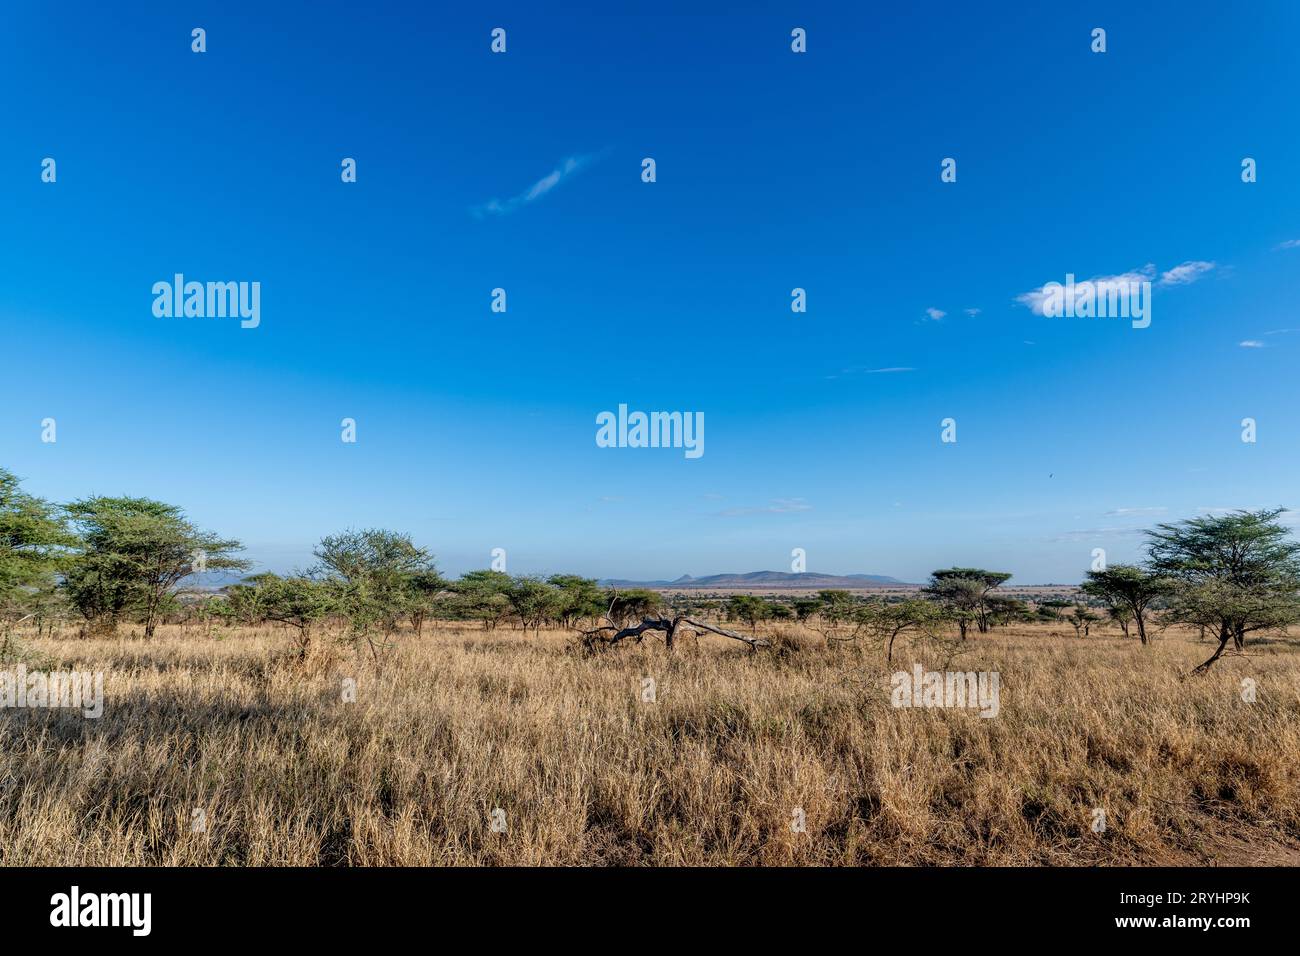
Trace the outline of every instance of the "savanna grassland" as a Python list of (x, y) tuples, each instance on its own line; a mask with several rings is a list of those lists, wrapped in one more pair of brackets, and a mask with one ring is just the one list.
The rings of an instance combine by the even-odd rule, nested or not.
[[(105, 712), (97, 721), (72, 711), (10, 710), (0, 714), (0, 863), (8, 865), (957, 865), (1294, 864), (1300, 862), (1300, 646), (1295, 638), (1261, 638), (1199, 677), (1185, 676), (1211, 649), (1191, 631), (1165, 630), (1150, 648), (1105, 629), (1077, 639), (1066, 627), (1024, 623), (972, 638), (950, 662), (901, 645), (890, 668), (877, 646), (835, 645), (797, 626), (766, 626), (772, 648), (757, 651), (713, 635), (682, 641), (671, 654), (654, 638), (589, 655), (570, 647), (570, 632), (527, 632), (444, 624), (401, 635), (381, 657), (323, 638), (303, 661), (281, 628), (162, 626), (148, 642), (126, 628), (115, 638), (30, 637), (23, 644), (32, 666), (105, 672)], [(1001, 711), (989, 720), (972, 711), (892, 708), (888, 675), (917, 661), (927, 667), (1000, 672)], [(1241, 697), (1245, 676), (1256, 680), (1256, 702)], [(356, 680), (356, 702), (342, 701), (345, 678)], [(655, 701), (642, 700), (645, 676), (656, 682)], [(1106, 811), (1104, 832), (1093, 832), (1096, 807)], [(803, 809), (806, 833), (791, 827), (796, 808)], [(490, 827), (497, 808), (504, 810), (505, 832)]]

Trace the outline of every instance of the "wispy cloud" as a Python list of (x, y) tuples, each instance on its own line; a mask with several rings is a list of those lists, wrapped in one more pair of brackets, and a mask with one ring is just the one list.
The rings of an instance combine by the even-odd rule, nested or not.
[(907, 373), (917, 370), (912, 367), (887, 367), (875, 368), (854, 367), (843, 369), (835, 374), (827, 375), (826, 379), (830, 380), (857, 375), (865, 375)]
[[(1154, 264), (1149, 263), (1142, 267), (1114, 275), (1094, 276), (1084, 281), (1075, 283), (1073, 292), (1076, 302), (1085, 295), (1086, 284), (1090, 284), (1094, 289), (1116, 285), (1122, 288), (1144, 282), (1153, 282), (1160, 287), (1170, 287), (1191, 284), (1217, 268), (1217, 263), (1197, 260), (1190, 260), (1158, 274)], [(1045, 304), (1053, 295), (1045, 285), (1017, 296), (1014, 301), (1026, 306), (1036, 315), (1043, 315)], [(1061, 300), (1064, 310), (1072, 311), (1071, 305)], [(1054, 294), (1060, 296), (1066, 293), (1066, 289), (1062, 288)]]
[(1216, 268), (1216, 263), (1204, 261), (1188, 261), (1162, 273), (1159, 282), (1160, 286), (1169, 286), (1189, 284), (1197, 280)]
[[(1239, 347), (1243, 348), (1260, 349), (1269, 347), (1269, 344), (1259, 339), (1247, 339), (1239, 342)], [(1267, 331), (1261, 334), (1266, 337), (1289, 334), (1300, 332), (1300, 328), (1282, 328)]]
[(1166, 507), (1159, 506), (1155, 507), (1132, 507), (1118, 508), (1104, 513), (1103, 517), (1118, 517), (1139, 516), (1163, 514), (1169, 510)]
[(977, 308), (967, 308), (963, 310), (967, 316), (974, 317), (981, 313), (982, 309), (975, 307)]
[[(1121, 283), (1129, 285), (1152, 280), (1157, 272), (1153, 263), (1143, 267), (1115, 275), (1095, 276), (1085, 281), (1094, 287)], [(1052, 296), (1052, 292), (1047, 289), (1047, 283), (1038, 288), (1014, 297), (1016, 301), (1027, 307), (1036, 315), (1043, 315), (1045, 304)], [(1075, 283), (1073, 294), (1077, 302), (1083, 295), (1083, 287), (1085, 283)], [(1062, 300), (1063, 308), (1072, 312), (1072, 306)], [(1062, 288), (1056, 295), (1064, 295), (1066, 290)]]
[(1287, 240), (1280, 243), (1274, 248), (1277, 250), (1283, 250), (1287, 249), (1300, 248), (1300, 239), (1290, 239), (1292, 240)]
[(760, 514), (780, 514), (809, 511), (813, 508), (802, 498), (781, 498), (772, 500), (769, 506), (729, 508), (718, 513), (722, 516), (729, 517)]
[(1063, 532), (1050, 540), (1054, 542), (1069, 542), (1094, 541), (1098, 539), (1136, 536), (1144, 533), (1143, 529), (1135, 528), (1104, 527)]
[(494, 198), (483, 204), (473, 207), (472, 212), (476, 218), (483, 218), (487, 216), (504, 216), (545, 196), (561, 183), (577, 174), (600, 158), (603, 154), (574, 155), (566, 159), (548, 174), (535, 182), (526, 190), (505, 201)]
[(930, 320), (937, 321), (941, 320), (948, 314), (944, 311), (933, 307), (930, 307), (925, 310), (926, 314)]

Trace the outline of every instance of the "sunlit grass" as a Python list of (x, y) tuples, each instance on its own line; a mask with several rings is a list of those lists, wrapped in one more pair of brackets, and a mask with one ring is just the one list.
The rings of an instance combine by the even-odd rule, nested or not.
[[(888, 671), (877, 648), (826, 645), (812, 632), (782, 627), (772, 650), (755, 653), (722, 637), (687, 640), (671, 655), (651, 640), (588, 657), (568, 649), (567, 635), (443, 626), (400, 636), (383, 661), (323, 638), (307, 662), (297, 662), (289, 635), (278, 629), (161, 629), (156, 639), (27, 639), (28, 653), (56, 667), (105, 672), (105, 715), (94, 721), (66, 711), (0, 711), (0, 863), (95, 865), (972, 864), (1297, 863), (1300, 854), (1300, 646), (1278, 640), (1249, 647), (1249, 657), (1226, 657), (1205, 677), (1183, 679), (1212, 647), (1169, 630), (1149, 649), (1105, 631), (1080, 640), (1064, 629), (1038, 625), (1006, 628), (971, 640), (952, 667), (1001, 674), (1001, 713), (891, 708)], [(945, 666), (903, 646), (892, 669)], [(1256, 681), (1256, 702), (1241, 699), (1244, 677)], [(356, 702), (343, 701), (343, 679), (356, 681)], [(504, 810), (505, 832), (492, 832), (492, 810)], [(642, 701), (645, 677), (655, 680), (655, 701)], [(1093, 832), (1096, 809), (1105, 811), (1105, 831)], [(806, 833), (791, 827), (802, 809)]]

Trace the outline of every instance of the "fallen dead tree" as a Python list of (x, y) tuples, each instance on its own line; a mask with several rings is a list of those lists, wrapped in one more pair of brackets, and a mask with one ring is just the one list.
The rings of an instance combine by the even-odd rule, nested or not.
[(635, 638), (639, 644), (647, 632), (663, 632), (668, 650), (673, 649), (675, 640), (679, 635), (684, 636), (684, 632), (710, 632), (744, 642), (754, 649), (770, 646), (769, 641), (722, 628), (682, 615), (671, 617), (645, 617), (638, 624), (621, 627), (611, 624), (580, 632), (581, 645), (588, 651), (611, 647), (628, 638)]

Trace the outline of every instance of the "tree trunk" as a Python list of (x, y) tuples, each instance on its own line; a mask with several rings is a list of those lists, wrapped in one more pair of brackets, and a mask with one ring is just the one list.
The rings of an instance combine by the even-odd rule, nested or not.
[(671, 647), (677, 628), (684, 624), (691, 628), (710, 632), (745, 642), (753, 649), (770, 646), (768, 641), (762, 638), (752, 637), (680, 615), (674, 618), (643, 618), (640, 624), (624, 627), (620, 629), (613, 626), (602, 626), (583, 633), (584, 642), (588, 648), (594, 648), (598, 635), (607, 632), (615, 632), (606, 638), (600, 638), (606, 645), (611, 646), (631, 636), (641, 641), (646, 631), (661, 631), (667, 635), (669, 647)]
[(1192, 671), (1192, 675), (1205, 673), (1210, 667), (1221, 655), (1225, 649), (1229, 639), (1233, 637), (1233, 632), (1227, 624), (1221, 626), (1219, 645), (1211, 657)]

